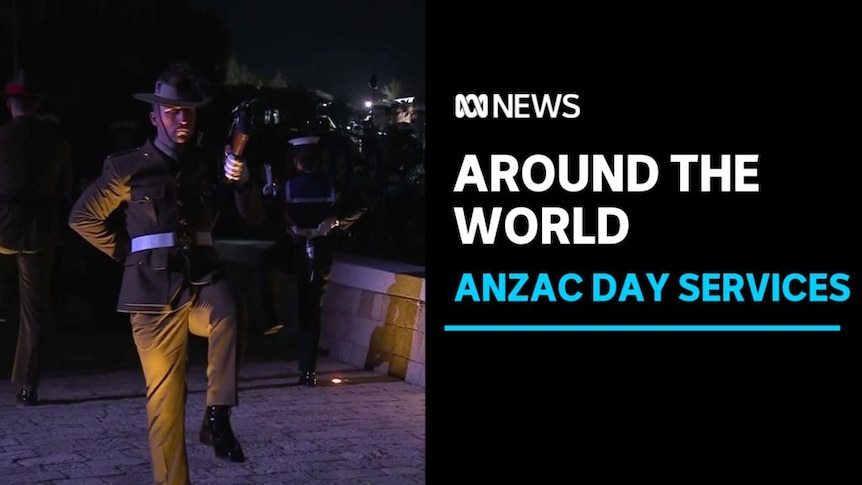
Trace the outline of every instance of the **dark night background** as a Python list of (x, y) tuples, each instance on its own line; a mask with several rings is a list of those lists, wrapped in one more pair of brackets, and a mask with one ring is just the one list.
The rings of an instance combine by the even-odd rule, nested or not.
[(338, 94), (357, 104), (369, 98), (367, 82), (373, 69), (382, 83), (395, 79), (401, 80), (404, 95), (425, 95), (425, 23), (424, 0), (397, 1), (393, 0), (378, 0), (363, 2), (329, 0), (309, 2), (287, 2), (275, 0), (256, 0), (245, 2), (225, 0), (189, 0), (192, 6), (210, 9), (223, 19), (230, 19), (227, 26), (232, 42), (232, 52), (240, 62), (261, 76), (273, 76), (280, 72), (290, 82)]
[[(309, 3), (265, 1), (241, 2), (176, 0), (70, 1), (44, 0), (11, 2), (3, 0), (0, 27), (0, 76), (8, 80), (15, 67), (26, 69), (29, 83), (40, 85), (48, 94), (42, 111), (57, 117), (71, 142), (77, 195), (101, 170), (105, 156), (138, 145), (153, 132), (147, 117), (150, 106), (132, 99), (131, 93), (152, 91), (156, 79), (169, 63), (182, 58), (201, 71), (214, 102), (199, 111), (198, 124), (206, 147), (219, 151), (226, 141), (233, 107), (261, 89), (255, 124), (260, 124), (263, 107), (279, 107), (282, 114), (279, 129), (261, 127), (248, 146), (250, 168), (262, 179), (261, 162), (285, 159), (285, 133), (322, 113), (330, 115), (342, 130), (349, 121), (360, 121), (366, 110), (363, 104), (373, 96), (369, 81), (374, 74), (379, 85), (378, 95), (425, 96), (424, 1), (380, 1), (364, 3), (326, 1)], [(63, 277), (76, 292), (86, 292), (86, 299), (100, 301), (100, 322), (126, 321), (112, 310), (117, 285), (75, 287), (82, 271), (105, 276), (104, 281), (117, 281), (119, 269), (67, 229)], [(364, 254), (378, 252), (373, 233), (379, 231), (373, 217), (366, 217), (355, 229), (359, 243), (343, 238), (351, 249)], [(269, 237), (269, 225), (261, 229), (243, 227), (229, 209), (216, 230), (222, 236)], [(395, 258), (420, 263), (424, 260), (424, 246), (408, 251), (385, 250)], [(117, 137), (115, 127), (124, 124), (134, 127), (128, 135)], [(327, 111), (321, 111), (319, 103), (327, 98), (333, 101)], [(8, 112), (3, 109), (0, 122), (8, 120)]]
[[(75, 159), (88, 175), (100, 168), (105, 152), (111, 153), (106, 133), (112, 122), (127, 119), (145, 123), (146, 106), (131, 99), (130, 92), (151, 91), (155, 79), (170, 61), (185, 58), (208, 77), (216, 98), (215, 107), (204, 113), (212, 119), (202, 127), (220, 135), (227, 132), (225, 109), (229, 110), (243, 97), (234, 91), (226, 92), (221, 85), (231, 78), (299, 90), (321, 90), (358, 109), (372, 97), (368, 79), (375, 73), (381, 89), (394, 83), (400, 96), (425, 96), (425, 48), (424, 1), (339, 2), (331, 0), (316, 2), (168, 0), (76, 1), (44, 0), (17, 2), (17, 44), (13, 43), (12, 1), (4, 0), (0, 60), (0, 72), (7, 80), (13, 69), (14, 61), (40, 79), (52, 93), (47, 110), (58, 116), (66, 125), (74, 141), (80, 140)], [(13, 47), (17, 47), (17, 60), (12, 55)]]

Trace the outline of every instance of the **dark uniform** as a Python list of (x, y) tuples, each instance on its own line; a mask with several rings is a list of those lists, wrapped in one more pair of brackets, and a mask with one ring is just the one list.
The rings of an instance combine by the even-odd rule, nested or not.
[[(333, 263), (332, 244), (327, 232), (320, 234), (315, 233), (321, 224), (330, 219), (334, 221), (337, 217), (335, 206), (335, 190), (329, 178), (319, 173), (300, 172), (285, 184), (285, 211), (292, 223), (290, 229), (295, 236), (293, 259), (295, 263), (298, 307), (299, 339), (299, 369), (301, 373), (300, 383), (310, 385), (316, 384), (316, 366), (318, 358), (321, 323), (321, 312), (324, 294), (330, 275)], [(324, 232), (329, 228), (321, 228)]]
[[(62, 219), (66, 218), (60, 211), (68, 202), (71, 192), (71, 166), (69, 158), (69, 147), (56, 125), (36, 116), (36, 105), (32, 105), (27, 113), (13, 113), (13, 118), (0, 129), (0, 254), (14, 255), (17, 261), (20, 301), (20, 318), (18, 339), (11, 381), (21, 387), (17, 400), (22, 405), (36, 404), (40, 372), (39, 354), (44, 328), (52, 321), (51, 276), (55, 254), (62, 241)], [(6, 87), (5, 96), (33, 100), (24, 83), (23, 73), (19, 73)]]
[[(185, 387), (188, 332), (208, 338), (207, 395), (207, 412), (200, 440), (214, 445), (217, 456), (243, 462), (244, 456), (230, 428), (229, 407), (237, 404), (237, 374), (241, 344), (241, 303), (238, 294), (223, 274), (220, 257), (213, 246), (212, 233), (222, 203), (234, 203), (242, 216), (255, 222), (262, 216), (260, 194), (250, 183), (230, 186), (220, 174), (219, 160), (204, 157), (193, 147), (173, 156), (148, 141), (141, 148), (107, 157), (102, 174), (84, 192), (74, 206), (69, 219), (70, 226), (95, 247), (124, 265), (117, 311), (131, 314), (132, 331), (146, 379), (150, 446), (154, 476), (157, 483), (184, 483), (189, 480), (184, 428), (186, 391)], [(124, 209), (125, 228), (110, 227), (106, 222), (113, 211)]]
[(333, 264), (332, 238), (331, 231), (336, 223), (342, 221), (345, 227), (354, 222), (363, 212), (358, 210), (344, 218), (346, 208), (336, 204), (336, 190), (330, 178), (323, 171), (318, 148), (319, 136), (298, 137), (289, 141), (296, 151), (304, 151), (302, 155), (295, 153), (294, 160), (301, 156), (305, 161), (298, 165), (296, 174), (285, 183), (283, 193), (283, 208), (286, 221), (285, 230), (288, 236), (280, 238), (265, 254), (262, 262), (265, 310), (275, 314), (266, 277), (271, 277), (266, 270), (274, 268), (295, 275), (298, 295), (298, 318), (300, 353), (299, 358), (300, 384), (312, 386), (316, 385), (316, 366), (318, 358), (321, 326), (321, 312), (324, 295)]

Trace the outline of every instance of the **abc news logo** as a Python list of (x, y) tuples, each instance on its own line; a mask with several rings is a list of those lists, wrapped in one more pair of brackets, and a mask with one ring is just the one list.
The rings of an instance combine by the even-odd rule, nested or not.
[(455, 118), (479, 118), (484, 119), (491, 118), (495, 119), (502, 118), (515, 119), (546, 118), (553, 119), (561, 117), (570, 119), (577, 118), (580, 114), (580, 108), (576, 102), (578, 95), (573, 93), (559, 94), (518, 93), (502, 94), (495, 93), (490, 94), (459, 93), (455, 95)]

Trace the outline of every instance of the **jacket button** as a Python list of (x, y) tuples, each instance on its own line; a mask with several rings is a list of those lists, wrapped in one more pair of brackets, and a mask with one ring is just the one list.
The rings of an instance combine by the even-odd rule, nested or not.
[(187, 221), (184, 219), (180, 219), (180, 221), (179, 222), (181, 226), (185, 226), (187, 225)]
[(145, 195), (144, 198), (145, 201), (150, 201), (151, 199), (150, 195)]

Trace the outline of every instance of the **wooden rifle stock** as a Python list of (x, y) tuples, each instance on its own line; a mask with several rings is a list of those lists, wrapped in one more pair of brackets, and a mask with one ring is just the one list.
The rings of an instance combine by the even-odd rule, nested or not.
[(236, 130), (233, 136), (231, 147), (231, 153), (238, 157), (242, 156), (243, 152), (248, 140), (249, 136), (247, 133), (241, 133), (240, 130)]
[(245, 109), (240, 109), (236, 118), (232, 135), (231, 148), (231, 152), (238, 157), (243, 155), (244, 150), (249, 138), (249, 134), (250, 124), (248, 118), (248, 114)]
[(249, 139), (249, 135), (251, 128), (251, 110), (255, 100), (248, 100), (243, 102), (234, 109), (234, 121), (231, 128), (230, 139), (230, 153), (235, 157), (241, 157), (243, 154)]

